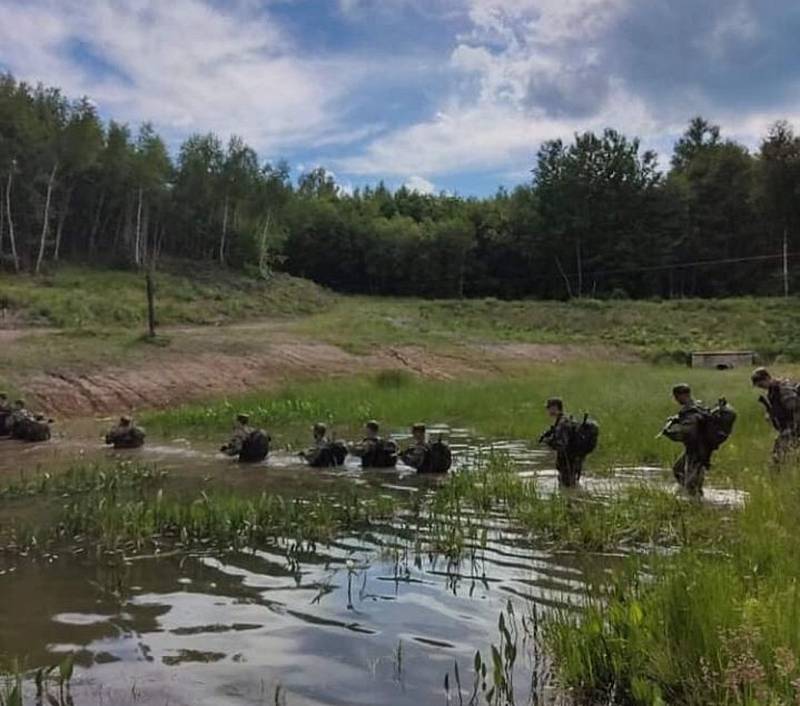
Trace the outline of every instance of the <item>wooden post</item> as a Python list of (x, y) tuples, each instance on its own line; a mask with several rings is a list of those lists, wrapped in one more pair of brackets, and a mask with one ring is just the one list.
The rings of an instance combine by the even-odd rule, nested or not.
[(154, 303), (155, 289), (151, 270), (146, 273), (146, 289), (148, 309), (148, 334), (149, 338), (155, 338), (156, 334), (155, 327), (155, 305)]
[(784, 297), (789, 298), (789, 282), (788, 259), (788, 230), (785, 227), (783, 237), (783, 275)]

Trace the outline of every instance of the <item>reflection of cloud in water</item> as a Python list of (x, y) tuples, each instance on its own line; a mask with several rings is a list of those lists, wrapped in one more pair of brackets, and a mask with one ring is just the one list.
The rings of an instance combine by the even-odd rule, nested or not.
[[(276, 541), (253, 551), (136, 560), (119, 575), (95, 576), (101, 570), (87, 560), (65, 556), (51, 565), (25, 568), (26, 576), (0, 576), (16, 621), (10, 624), (0, 606), (0, 644), (12, 639), (35, 664), (49, 664), (67, 648), (76, 650), (83, 668), (75, 687), (82, 706), (103, 703), (132, 704), (129, 684), (137, 684), (137, 705), (271, 702), (277, 684), (287, 691), (289, 704), (417, 705), (442, 701), (442, 679), (456, 660), (467, 684), (474, 653), (496, 639), (497, 616), (510, 597), (520, 606), (532, 600), (543, 608), (581, 602), (586, 584), (622, 560), (617, 555), (593, 556), (549, 551), (530, 542), (523, 531), (509, 526), (500, 512), (483, 519), (465, 510), (462, 517), (475, 524), (476, 536), (486, 533), (486, 545), (467, 539), (462, 562), (414, 550), (413, 534), (401, 519), (376, 524), (361, 533), (346, 534), (329, 543), (288, 549), (293, 540)], [(363, 470), (354, 458), (341, 469), (308, 470), (292, 452), (275, 451), (264, 465), (242, 466), (208, 448), (181, 441), (146, 446), (142, 453), (116, 455), (155, 461), (195, 489), (200, 476), (258, 492), (294, 483), (301, 492), (320, 492), (343, 483), (370, 485), (392, 493), (428, 493), (441, 478), (417, 476), (411, 469)], [(543, 492), (557, 492), (557, 478), (550, 454), (523, 440), (491, 440), (464, 429), (429, 426), (432, 438), (440, 432), (450, 442), (461, 472), (496, 451), (510, 457), (522, 477), (534, 479)], [(581, 491), (605, 498), (637, 484), (674, 489), (662, 468), (620, 466), (610, 477), (585, 476)], [(705, 502), (739, 506), (746, 496), (734, 490), (708, 488)], [(118, 595), (118, 585), (137, 588)], [(407, 433), (393, 435), (404, 445)], [(431, 539), (423, 526), (421, 540)]]

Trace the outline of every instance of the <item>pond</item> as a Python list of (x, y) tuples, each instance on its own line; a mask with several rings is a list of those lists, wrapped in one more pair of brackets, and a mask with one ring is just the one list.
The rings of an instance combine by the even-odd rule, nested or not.
[[(481, 519), (487, 540), (469, 545), (458, 561), (449, 560), (427, 549), (424, 525), (414, 529), (400, 519), (374, 525), (364, 532), (345, 532), (327, 544), (297, 546), (293, 540), (278, 537), (257, 549), (190, 551), (119, 558), (71, 547), (42, 556), (0, 555), (0, 654), (19, 658), (26, 670), (53, 664), (72, 654), (77, 668), (70, 692), (76, 706), (111, 704), (179, 705), (256, 704), (355, 704), (382, 705), (467, 703), (473, 690), (473, 661), (477, 650), (488, 656), (491, 644), (498, 643), (498, 618), (510, 601), (518, 617), (580, 602), (586, 586), (619, 565), (621, 556), (557, 551), (532, 541), (509, 525), (500, 512)], [(319, 472), (303, 467), (293, 454), (275, 452), (264, 466), (243, 467), (222, 458), (208, 445), (178, 441), (155, 443), (137, 451), (121, 454), (108, 451), (89, 438), (31, 446), (2, 441), (0, 483), (44, 468), (124, 458), (150, 462), (169, 472), (171, 487), (191, 492), (222, 487), (246, 494), (275, 488), (296, 496), (324, 495), (348, 483), (390, 494), (432, 494), (442, 479), (420, 476), (401, 466), (392, 471), (364, 471), (351, 461), (341, 469)], [(550, 456), (522, 440), (489, 440), (462, 429), (440, 427), (455, 451), (458, 472), (468, 472), (476, 460), (494, 451), (509, 455), (519, 474), (536, 476), (544, 488), (556, 489)], [(602, 495), (627, 482), (665, 483), (660, 469), (626, 469), (613, 479), (587, 478), (585, 490)], [(532, 664), (536, 646), (527, 646), (516, 665), (518, 703), (528, 703), (532, 678), (540, 678), (541, 663)], [(0, 512), (47, 512), (47, 504), (35, 498), (0, 503)], [(453, 678), (457, 663), (462, 687), (461, 700)], [(728, 491), (720, 490), (720, 502), (734, 502)]]

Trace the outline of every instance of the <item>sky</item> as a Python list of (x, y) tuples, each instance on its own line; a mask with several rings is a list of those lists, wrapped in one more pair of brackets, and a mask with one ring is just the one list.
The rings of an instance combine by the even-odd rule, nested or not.
[(482, 195), (529, 180), (538, 147), (545, 140), (611, 127), (641, 138), (644, 146), (658, 150), (662, 167), (667, 167), (672, 145), (692, 116), (699, 114), (722, 125), (723, 134), (755, 148), (772, 122), (786, 118), (800, 130), (800, 0), (0, 0), (0, 68), (22, 79), (61, 87), (71, 97), (90, 96), (104, 117), (136, 124), (150, 120), (174, 150), (191, 133), (213, 131), (221, 136), (240, 135), (267, 161), (287, 160), (296, 173), (324, 165), (346, 189), (383, 179), (389, 186)]

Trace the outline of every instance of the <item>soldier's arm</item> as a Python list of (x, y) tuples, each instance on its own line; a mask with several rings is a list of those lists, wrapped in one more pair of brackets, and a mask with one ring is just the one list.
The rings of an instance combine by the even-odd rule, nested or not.
[(663, 435), (670, 440), (679, 442), (684, 440), (689, 432), (690, 426), (688, 419), (683, 419), (677, 416), (675, 416), (668, 419), (662, 431)]
[(363, 457), (367, 452), (367, 442), (357, 442), (352, 444), (348, 445), (348, 450), (351, 455), (358, 457)]

